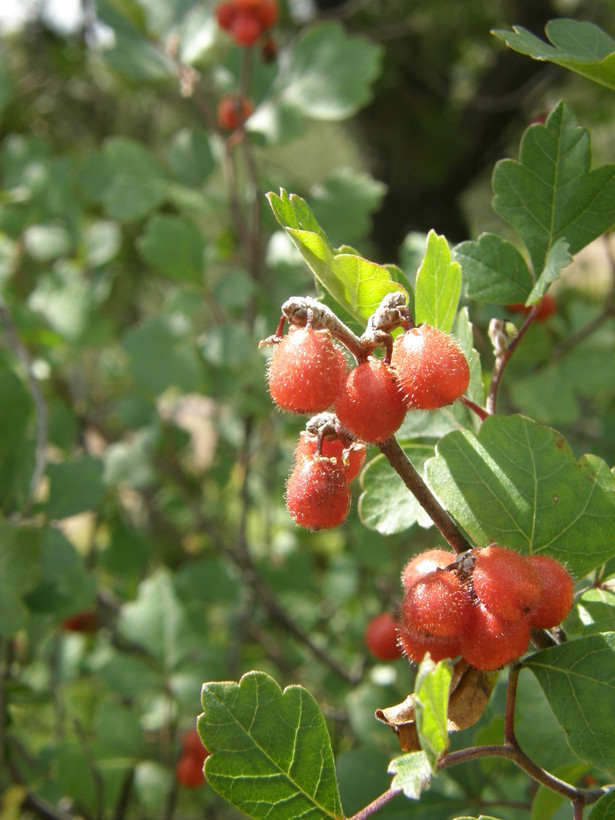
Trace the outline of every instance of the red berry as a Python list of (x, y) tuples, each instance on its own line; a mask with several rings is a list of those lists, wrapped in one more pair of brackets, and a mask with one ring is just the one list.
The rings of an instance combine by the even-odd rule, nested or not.
[(261, 0), (256, 10), (256, 13), (263, 29), (264, 30), (271, 28), (278, 19), (279, 11), (276, 0)]
[(232, 21), (229, 30), (236, 44), (242, 46), (249, 47), (254, 45), (260, 37), (262, 32), (262, 26), (259, 20), (253, 14), (245, 12), (238, 12)]
[(208, 750), (204, 747), (198, 732), (195, 728), (184, 733), (181, 740), (182, 748), (184, 753), (195, 758), (200, 762), (201, 766), (209, 755)]
[(360, 439), (369, 442), (378, 442), (386, 440), (399, 428), (406, 414), (406, 408), (392, 369), (380, 360), (371, 358), (349, 372), (335, 402), (334, 409), (339, 421)]
[(546, 555), (539, 554), (530, 556), (526, 559), (537, 574), (541, 588), (541, 594), (539, 602), (527, 613), (526, 619), (530, 626), (536, 628), (550, 628), (558, 625), (567, 615), (571, 608), (573, 600), (573, 581), (565, 567), (558, 560)]
[(439, 568), (444, 568), (455, 561), (456, 555), (453, 551), (442, 549), (431, 549), (420, 553), (413, 557), (405, 566), (402, 572), (402, 585), (407, 591), (417, 580)]
[(343, 468), (336, 460), (319, 457), (305, 458), (296, 464), (288, 479), (286, 487), (286, 505), (289, 513), (296, 523), (304, 527), (315, 530), (334, 528), (346, 519), (350, 506), (351, 494)]
[(217, 6), (215, 10), (216, 19), (221, 28), (226, 30), (230, 30), (233, 21), (237, 13), (237, 8), (234, 0), (228, 0), (228, 2), (224, 2)]
[(428, 651), (433, 661), (437, 662), (445, 658), (453, 658), (460, 654), (460, 636), (455, 636), (451, 638), (440, 638), (433, 636), (419, 634), (400, 624), (399, 631), (399, 641), (403, 651), (410, 660), (419, 664)]
[[(366, 446), (360, 442), (353, 442), (347, 445), (336, 436), (325, 436), (322, 441), (321, 454), (324, 458), (336, 458), (343, 468), (349, 483), (356, 478), (364, 463), (366, 456)], [(316, 454), (317, 442), (317, 436), (304, 430), (300, 434), (299, 442), (295, 451), (296, 462), (306, 457), (312, 457)]]
[(401, 651), (398, 642), (397, 622), (391, 613), (384, 613), (371, 619), (366, 628), (364, 637), (367, 648), (378, 660), (385, 661), (391, 661), (400, 657)]
[(95, 612), (82, 612), (68, 618), (62, 622), (62, 629), (65, 631), (89, 634), (95, 633), (99, 627), (98, 619)]
[(299, 413), (317, 413), (325, 410), (333, 403), (338, 393), (345, 374), (345, 360), (341, 352), (333, 343), (331, 335), (328, 330), (315, 330), (308, 326), (303, 328), (292, 328), (282, 341), (275, 345), (268, 372), (269, 387), (272, 398), (281, 408)]
[(475, 560), (472, 576), (472, 583), (475, 594), (489, 611), (503, 618), (511, 621), (519, 618), (538, 604), (541, 596), (541, 586), (536, 572), (526, 558), (515, 551), (495, 545), (475, 550)]
[[(557, 312), (557, 303), (554, 297), (550, 294), (546, 293), (539, 304), (538, 310), (535, 316), (535, 321), (544, 321)], [(523, 303), (514, 303), (507, 306), (510, 311), (515, 312), (520, 312), (528, 315), (531, 309)]]
[(205, 784), (202, 761), (190, 754), (184, 753), (177, 762), (176, 767), (176, 779), (179, 785), (189, 788), (198, 788)]
[(489, 610), (478, 602), (472, 608), (469, 622), (461, 637), (461, 654), (468, 663), (481, 670), (494, 670), (499, 668), (521, 656), (529, 646), (530, 632), (528, 624), (521, 616), (513, 620), (507, 620)]
[(469, 369), (465, 356), (454, 339), (449, 335), (424, 323), (397, 337), (394, 342), (391, 362), (397, 373), (399, 386), (408, 409), (435, 409), (450, 404), (465, 393), (469, 383)]
[(250, 100), (241, 96), (242, 95), (227, 95), (220, 100), (217, 111), (217, 119), (220, 126), (227, 130), (235, 130), (241, 126), (246, 121), (253, 111), (253, 105)]
[(456, 573), (439, 568), (420, 578), (407, 590), (402, 605), (402, 621), (409, 630), (420, 635), (442, 638), (451, 638), (460, 636), (467, 624), (472, 607), (472, 603), (468, 589)]

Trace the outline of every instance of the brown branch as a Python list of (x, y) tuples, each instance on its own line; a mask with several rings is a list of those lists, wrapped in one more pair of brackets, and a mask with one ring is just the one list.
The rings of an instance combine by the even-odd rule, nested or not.
[(365, 820), (365, 818), (369, 817), (388, 803), (401, 792), (401, 790), (391, 788), (385, 792), (350, 818), (347, 820)]
[(440, 504), (411, 462), (395, 437), (391, 437), (377, 446), (398, 474), (404, 483), (430, 517), (437, 528), (455, 552), (459, 554), (473, 547), (460, 531), (447, 512)]

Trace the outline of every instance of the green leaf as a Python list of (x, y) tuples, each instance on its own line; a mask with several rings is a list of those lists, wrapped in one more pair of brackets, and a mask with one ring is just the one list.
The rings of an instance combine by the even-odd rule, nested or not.
[(219, 794), (250, 817), (285, 820), (290, 817), (315, 818), (339, 818), (342, 814), (330, 741), (324, 719), (313, 696), (301, 686), (293, 685), (282, 691), (274, 680), (262, 672), (249, 672), (238, 682), (212, 682), (203, 684), (202, 693), (203, 714), (199, 716), (197, 726), (204, 745), (211, 753), (206, 762), (205, 772), (209, 785)]
[(572, 611), (565, 621), (565, 630), (567, 635), (587, 635), (610, 631), (615, 632), (615, 592), (607, 589), (592, 587), (579, 595), (575, 600)]
[[(402, 532), (415, 524), (425, 528), (431, 527), (434, 523), (429, 516), (408, 489), (383, 455), (378, 455), (367, 464), (361, 475), (361, 483), (362, 493), (359, 499), (359, 513), (362, 523), (369, 528), (385, 535), (389, 535)], [(425, 461), (433, 456), (433, 447), (425, 445), (404, 445), (404, 450), (417, 470), (422, 473)]]
[(49, 498), (46, 511), (49, 519), (63, 519), (85, 511), (97, 509), (103, 498), (106, 490), (102, 480), (103, 472), (103, 461), (99, 458), (88, 456), (83, 456), (70, 462), (48, 465), (48, 471), (50, 483)]
[(436, 764), (440, 755), (449, 747), (449, 740), (447, 726), (447, 716), (450, 684), (452, 676), (452, 667), (450, 661), (441, 661), (436, 665), (429, 657), (420, 663), (415, 682), (415, 692), (414, 703), (417, 729), (421, 748), (426, 754), (433, 773), (436, 774)]
[(193, 187), (200, 187), (215, 168), (215, 163), (208, 135), (206, 131), (183, 129), (174, 136), (167, 153), (167, 158), (170, 168), (178, 179), (184, 184)]
[(565, 239), (560, 237), (549, 249), (545, 260), (544, 267), (526, 302), (527, 306), (537, 304), (544, 295), (550, 284), (558, 279), (562, 269), (568, 265), (572, 260), (569, 250), (569, 246)]
[(615, 481), (606, 464), (596, 456), (588, 455), (576, 460), (570, 448), (561, 435), (522, 416), (501, 417), (493, 415), (483, 423), (477, 437), (468, 431), (456, 431), (443, 438), (436, 447), (436, 456), (425, 464), (428, 481), (441, 501), (479, 546), (495, 542), (523, 553), (547, 553), (566, 564), (572, 573), (581, 576), (602, 564), (615, 553)]
[(523, 664), (532, 671), (543, 689), (557, 719), (564, 730), (570, 748), (581, 759), (602, 769), (615, 770), (615, 723), (612, 718), (615, 713), (615, 633), (611, 632), (569, 641), (530, 656)]
[(116, 31), (114, 45), (104, 51), (104, 58), (112, 67), (128, 78), (140, 83), (154, 83), (168, 80), (175, 76), (175, 68), (173, 62), (164, 52), (161, 48), (141, 37), (132, 34), (128, 35)]
[(497, 163), (493, 175), (494, 211), (518, 231), (529, 251), (535, 276), (539, 277), (546, 265), (549, 251), (560, 238), (569, 244), (570, 253), (574, 254), (610, 228), (615, 221), (615, 164), (605, 165), (590, 171), (591, 155), (589, 131), (578, 126), (570, 106), (564, 100), (557, 105), (544, 124), (534, 124), (527, 129), (521, 141), (519, 161), (505, 159)]
[(379, 74), (382, 49), (365, 38), (346, 34), (342, 26), (335, 23), (325, 23), (312, 26), (300, 35), (290, 57), (289, 65), (280, 78), (281, 90), (277, 95), (282, 101), (289, 102), (309, 117), (325, 120), (340, 120), (351, 116), (371, 98), (370, 85)]
[(388, 772), (394, 775), (391, 785), (391, 788), (403, 791), (406, 797), (417, 800), (428, 787), (432, 777), (432, 770), (428, 757), (424, 751), (409, 753), (394, 759), (390, 762)]
[(364, 236), (370, 227), (370, 215), (379, 207), (386, 190), (386, 186), (369, 175), (349, 168), (340, 168), (335, 170), (327, 177), (310, 189), (310, 199), (315, 215), (319, 222), (324, 225), (328, 236), (332, 237), (333, 242), (345, 243), (352, 242)]
[(414, 319), (416, 324), (426, 323), (447, 333), (452, 329), (461, 289), (461, 273), (459, 263), (452, 261), (449, 247), (446, 238), (438, 235), (433, 231), (429, 231), (425, 256), (417, 274), (415, 288), (415, 310)]
[(522, 26), (513, 26), (513, 32), (498, 29), (492, 32), (514, 50), (540, 61), (548, 61), (569, 69), (611, 89), (615, 89), (615, 40), (594, 23), (563, 18), (549, 21), (545, 28), (545, 32), (552, 45), (543, 41)]
[(145, 231), (136, 242), (140, 254), (155, 270), (174, 280), (201, 283), (203, 278), (203, 266), (204, 242), (200, 231), (192, 222), (177, 216), (156, 214), (148, 221)]
[(522, 255), (514, 245), (496, 234), (484, 233), (475, 241), (462, 242), (454, 248), (454, 256), (460, 262), (463, 280), (466, 286), (466, 294), (469, 299), (497, 304), (525, 303), (534, 285), (532, 276)]
[(406, 293), (403, 286), (393, 281), (388, 270), (353, 253), (342, 253), (333, 249), (306, 202), (302, 199), (281, 189), (280, 196), (270, 192), (267, 196), (277, 220), (291, 238), (318, 281), (340, 306), (365, 327), (368, 318), (376, 309), (387, 293), (399, 291)]
[(0, 637), (11, 638), (20, 629), (25, 626), (28, 620), (28, 610), (23, 601), (23, 596), (36, 586), (40, 577), (39, 559), (41, 550), (40, 530), (18, 528), (4, 522), (0, 522)]
[(160, 664), (163, 669), (168, 672), (176, 668), (185, 658), (190, 656), (203, 646), (204, 634), (193, 625), (184, 602), (179, 598), (175, 590), (172, 577), (167, 569), (158, 569), (139, 585), (136, 601), (127, 604), (122, 608), (119, 621), (120, 631), (124, 638), (146, 649)]
[(588, 818), (588, 820), (611, 820), (615, 815), (615, 790), (611, 790), (596, 802), (592, 808)]

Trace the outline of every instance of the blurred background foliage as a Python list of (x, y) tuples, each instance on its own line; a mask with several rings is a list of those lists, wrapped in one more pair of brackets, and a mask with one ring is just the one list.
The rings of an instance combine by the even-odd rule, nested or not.
[[(609, 1), (460, 0), (284, 1), (269, 52), (239, 49), (215, 24), (212, 0), (84, 0), (73, 3), (21, 1), (1, 18), (0, 63), (0, 419), (0, 817), (233, 817), (233, 810), (207, 789), (180, 789), (173, 776), (183, 731), (194, 725), (203, 680), (234, 679), (251, 668), (266, 670), (282, 684), (301, 682), (316, 696), (329, 721), (345, 810), (350, 815), (387, 787), (386, 762), (396, 751), (396, 738), (373, 719), (373, 709), (403, 700), (413, 681), (406, 661), (378, 664), (365, 650), (362, 635), (369, 618), (398, 604), (400, 570), (410, 555), (439, 540), (420, 526), (389, 537), (363, 526), (354, 507), (344, 528), (323, 535), (300, 532), (289, 520), (283, 501), (284, 484), (303, 419), (283, 417), (270, 404), (258, 340), (274, 332), (286, 297), (315, 292), (312, 278), (267, 208), (264, 193), (282, 186), (306, 198), (334, 245), (350, 243), (375, 262), (399, 264), (411, 281), (424, 250), (424, 233), (432, 228), (455, 243), (492, 228), (507, 232), (490, 209), (490, 173), (496, 158), (515, 154), (522, 130), (564, 95), (572, 101), (581, 125), (590, 127), (597, 161), (615, 160), (611, 93), (507, 50), (489, 31), (521, 24), (540, 35), (547, 20), (560, 15), (591, 20), (614, 33), (615, 11)], [(613, 250), (598, 242), (557, 285), (558, 314), (532, 329), (507, 374), (502, 410), (521, 411), (562, 429), (578, 454), (588, 450), (615, 461), (615, 375), (612, 367), (613, 329), (606, 322), (568, 357), (564, 339), (586, 327), (613, 295)], [(496, 782), (490, 776), (493, 763), (475, 763), (440, 779), (411, 815), (450, 818), (471, 808), (506, 818), (525, 817), (534, 794), (526, 779), (503, 762)], [(564, 772), (574, 761), (541, 695), (528, 687), (518, 729), (530, 755)], [(214, 114), (220, 97), (241, 88), (256, 104), (243, 137), (222, 132)], [(486, 327), (502, 308), (472, 307), (476, 346), (491, 366)], [(484, 740), (499, 729), (502, 693), (498, 692), (474, 734)], [(399, 797), (380, 816), (408, 816), (408, 803)], [(416, 437), (432, 444), (437, 430)], [(576, 777), (596, 777), (586, 766)]]

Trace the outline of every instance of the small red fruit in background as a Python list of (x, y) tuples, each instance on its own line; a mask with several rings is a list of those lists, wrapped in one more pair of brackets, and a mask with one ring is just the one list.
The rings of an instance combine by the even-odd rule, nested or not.
[(306, 457), (296, 464), (287, 481), (285, 498), (287, 510), (295, 522), (302, 526), (313, 530), (328, 529), (338, 526), (346, 519), (350, 506), (351, 494), (343, 467), (336, 460), (316, 456), (312, 458)]
[[(360, 471), (365, 461), (366, 455), (365, 445), (360, 442), (352, 442), (347, 445), (337, 436), (325, 436), (322, 440), (321, 455), (326, 458), (334, 458), (342, 465), (348, 482), (353, 481)], [(299, 442), (296, 449), (295, 456), (297, 462), (306, 457), (312, 457), (316, 454), (318, 437), (304, 430), (300, 433)]]
[(93, 634), (99, 629), (99, 623), (96, 613), (91, 611), (84, 611), (68, 618), (63, 621), (61, 627), (63, 631), (71, 632), (75, 632), (87, 634)]
[[(550, 293), (545, 293), (539, 305), (538, 311), (535, 316), (535, 321), (544, 321), (557, 312), (557, 303), (554, 297)], [(507, 306), (509, 311), (514, 312), (520, 312), (525, 314), (529, 314), (531, 308), (522, 303), (512, 303)]]
[(398, 659), (401, 655), (401, 650), (398, 641), (398, 637), (397, 622), (391, 613), (384, 613), (371, 619), (367, 625), (364, 637), (367, 648), (378, 660), (386, 662)]
[(251, 14), (239, 12), (234, 18), (229, 28), (229, 30), (236, 44), (241, 46), (248, 47), (253, 46), (260, 38), (262, 31), (262, 27), (258, 19)]
[(537, 575), (541, 586), (541, 594), (539, 602), (527, 613), (526, 619), (530, 626), (536, 628), (549, 628), (559, 625), (568, 614), (572, 606), (573, 598), (573, 580), (564, 566), (558, 560), (546, 555), (538, 554), (527, 557), (527, 560)]
[(472, 583), (475, 594), (488, 610), (502, 618), (512, 621), (522, 617), (539, 603), (541, 595), (541, 586), (537, 574), (526, 558), (513, 550), (493, 544), (485, 548), (475, 550), (475, 562), (472, 574)]
[(338, 393), (344, 377), (346, 368), (344, 356), (334, 344), (330, 333), (327, 329), (316, 330), (307, 326), (302, 328), (292, 327), (286, 336), (280, 342), (275, 344), (268, 372), (269, 387), (272, 398), (281, 408), (298, 413), (317, 413), (325, 410), (332, 405)]
[(203, 772), (203, 764), (198, 758), (190, 754), (184, 753), (178, 760), (176, 766), (176, 779), (179, 785), (188, 788), (198, 788), (204, 785), (205, 779)]
[(335, 402), (334, 409), (339, 421), (359, 439), (374, 443), (386, 440), (399, 428), (406, 415), (406, 408), (392, 369), (380, 360), (372, 358), (350, 371), (341, 387)]
[(253, 104), (249, 99), (245, 98), (240, 95), (235, 94), (225, 96), (220, 100), (217, 111), (217, 119), (219, 124), (223, 129), (233, 131), (240, 127), (246, 121), (253, 111)]
[(525, 619), (519, 616), (514, 620), (507, 620), (492, 612), (479, 602), (472, 607), (470, 621), (461, 636), (461, 653), (466, 661), (479, 670), (495, 670), (511, 662), (523, 654), (529, 645), (530, 629)]
[(208, 750), (204, 747), (198, 732), (195, 728), (184, 733), (181, 739), (181, 743), (184, 754), (189, 755), (195, 758), (200, 762), (201, 766), (209, 755)]
[(397, 373), (399, 386), (408, 409), (435, 409), (448, 405), (464, 394), (468, 386), (470, 375), (467, 361), (456, 341), (449, 335), (427, 324), (423, 324), (405, 332), (394, 340), (391, 362)]
[(259, 40), (262, 34), (274, 25), (278, 17), (278, 8), (276, 0), (227, 0), (216, 7), (216, 16), (219, 26), (230, 33), (236, 44), (245, 47), (251, 47)]
[(438, 549), (431, 549), (422, 552), (413, 557), (405, 566), (402, 572), (402, 585), (407, 590), (419, 579), (439, 568), (443, 568), (453, 563), (457, 556), (452, 550)]

